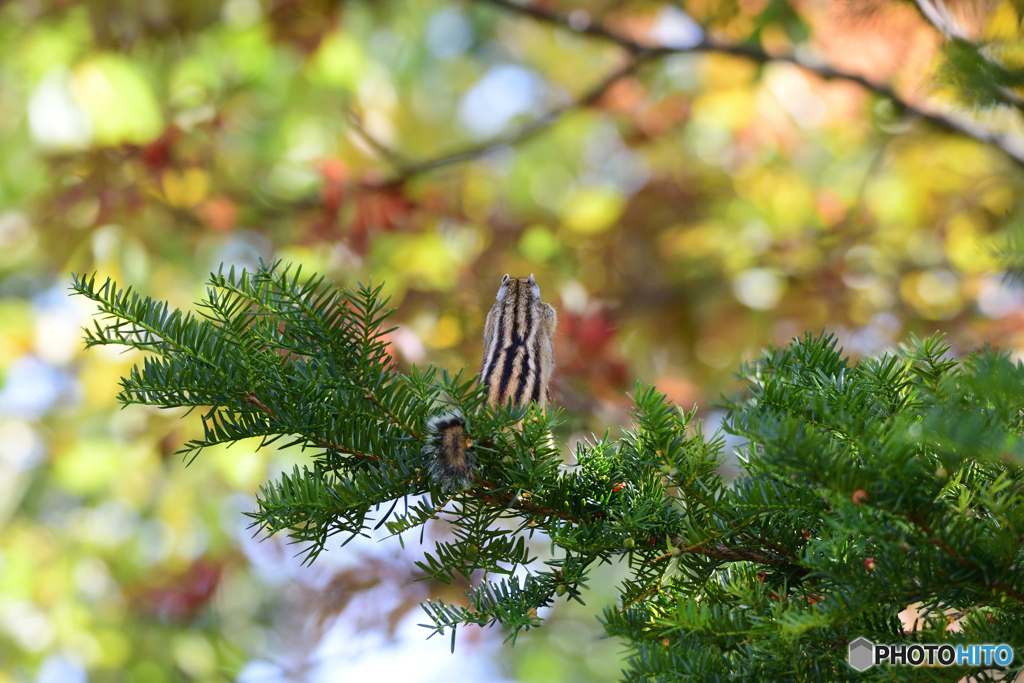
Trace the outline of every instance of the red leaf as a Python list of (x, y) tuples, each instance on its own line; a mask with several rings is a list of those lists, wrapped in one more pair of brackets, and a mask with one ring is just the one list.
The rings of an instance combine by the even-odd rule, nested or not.
[(223, 565), (199, 558), (183, 573), (143, 589), (142, 593), (134, 601), (142, 611), (152, 613), (166, 621), (191, 621), (213, 596), (222, 573)]

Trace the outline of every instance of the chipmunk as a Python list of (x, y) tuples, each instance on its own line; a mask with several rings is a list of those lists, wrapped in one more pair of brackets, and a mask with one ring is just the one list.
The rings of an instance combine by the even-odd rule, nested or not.
[[(487, 388), (487, 405), (518, 405), (532, 402), (542, 409), (546, 408), (550, 399), (548, 386), (554, 365), (552, 339), (558, 321), (554, 308), (541, 300), (539, 288), (532, 274), (527, 278), (510, 278), (507, 273), (501, 281), (496, 302), (489, 311), (484, 328), (484, 353), (478, 382)], [(468, 486), (475, 461), (471, 441), (466, 433), (464, 416), (456, 410), (432, 417), (427, 424), (427, 437), (422, 451), (429, 457), (431, 475), (441, 484)]]

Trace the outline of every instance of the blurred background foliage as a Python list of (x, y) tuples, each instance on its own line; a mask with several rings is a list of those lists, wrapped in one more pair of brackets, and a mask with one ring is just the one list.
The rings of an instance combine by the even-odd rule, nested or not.
[(175, 451), (197, 428), (196, 419), (115, 404), (116, 381), (139, 357), (82, 351), (80, 326), (89, 323), (90, 307), (66, 296), (70, 272), (98, 272), (184, 308), (200, 298), (208, 271), (277, 257), (325, 274), (340, 286), (383, 280), (397, 310), (392, 343), (397, 363), (477, 368), (483, 320), (503, 273), (534, 276), (559, 314), (554, 395), (564, 411), (563, 443), (626, 425), (627, 392), (636, 380), (655, 384), (682, 407), (698, 406), (713, 428), (722, 419), (715, 400), (734, 389), (733, 369), (767, 345), (827, 326), (852, 355), (874, 354), (909, 334), (945, 330), (958, 353), (987, 344), (1024, 350), (1024, 299), (1006, 285), (993, 254), (1019, 242), (1024, 150), (1019, 94), (1024, 56), (1019, 3), (861, 0), (536, 1), (523, 7), (505, 1), (191, 0), (10, 0), (0, 4), (0, 681), (329, 681), (369, 675), (425, 680), (603, 681), (619, 678), (619, 648), (604, 640), (594, 614), (615, 596), (595, 585), (587, 607), (560, 605), (510, 652), (494, 632), (462, 633), (453, 658), (446, 642), (425, 641), (417, 603), (432, 594), (457, 601), (462, 589), (417, 582), (416, 549), (370, 539), (323, 555), (313, 567), (302, 567), (285, 541), (252, 539), (243, 518), (261, 481), (303, 459), (303, 453), (256, 449), (206, 452), (186, 470)]

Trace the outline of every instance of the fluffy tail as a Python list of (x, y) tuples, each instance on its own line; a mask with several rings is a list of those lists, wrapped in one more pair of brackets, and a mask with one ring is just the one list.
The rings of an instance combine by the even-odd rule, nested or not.
[(458, 411), (451, 411), (432, 417), (427, 423), (425, 442), (422, 451), (429, 463), (429, 471), (433, 479), (439, 484), (449, 487), (454, 486), (466, 489), (472, 482), (472, 471), (475, 464), (475, 456), (462, 413)]

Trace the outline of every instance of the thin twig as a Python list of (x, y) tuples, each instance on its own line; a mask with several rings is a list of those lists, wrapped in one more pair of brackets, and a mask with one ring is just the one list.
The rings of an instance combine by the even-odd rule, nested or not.
[[(375, 462), (379, 462), (379, 458), (372, 454), (356, 451), (348, 447), (342, 447), (327, 440), (319, 437), (302, 434), (303, 437), (321, 447), (341, 453), (345, 453), (364, 460)], [(283, 424), (274, 411), (265, 405), (254, 393), (250, 391), (244, 396), (244, 400), (254, 406), (273, 420), (278, 423)]]
[(420, 433), (411, 426), (405, 423), (378, 399), (369, 389), (362, 387), (353, 383), (353, 386), (365, 392), (364, 396), (366, 400), (371, 402), (383, 412), (391, 423), (403, 429), (417, 441), (423, 441)]
[(434, 158), (415, 163), (399, 165), (399, 170), (395, 175), (382, 181), (363, 183), (361, 189), (374, 191), (401, 186), (413, 178), (437, 169), (482, 157), (500, 148), (517, 145), (535, 137), (549, 128), (568, 112), (589, 106), (600, 100), (615, 83), (635, 73), (640, 66), (654, 57), (654, 53), (640, 52), (635, 54), (625, 63), (611, 72), (572, 102), (552, 108), (518, 129)]
[[(984, 570), (958, 554), (955, 549), (938, 536), (922, 516), (916, 513), (902, 515), (908, 520), (924, 531), (930, 543), (938, 548), (966, 569), (984, 574)], [(1024, 594), (1013, 587), (1002, 582), (990, 580), (986, 575), (983, 582), (986, 587), (998, 590), (1015, 599), (1024, 602)]]
[(347, 112), (348, 121), (352, 129), (358, 137), (387, 160), (394, 166), (400, 170), (409, 165), (409, 162), (398, 152), (381, 141), (368, 131), (360, 116), (353, 110), (349, 109)]

